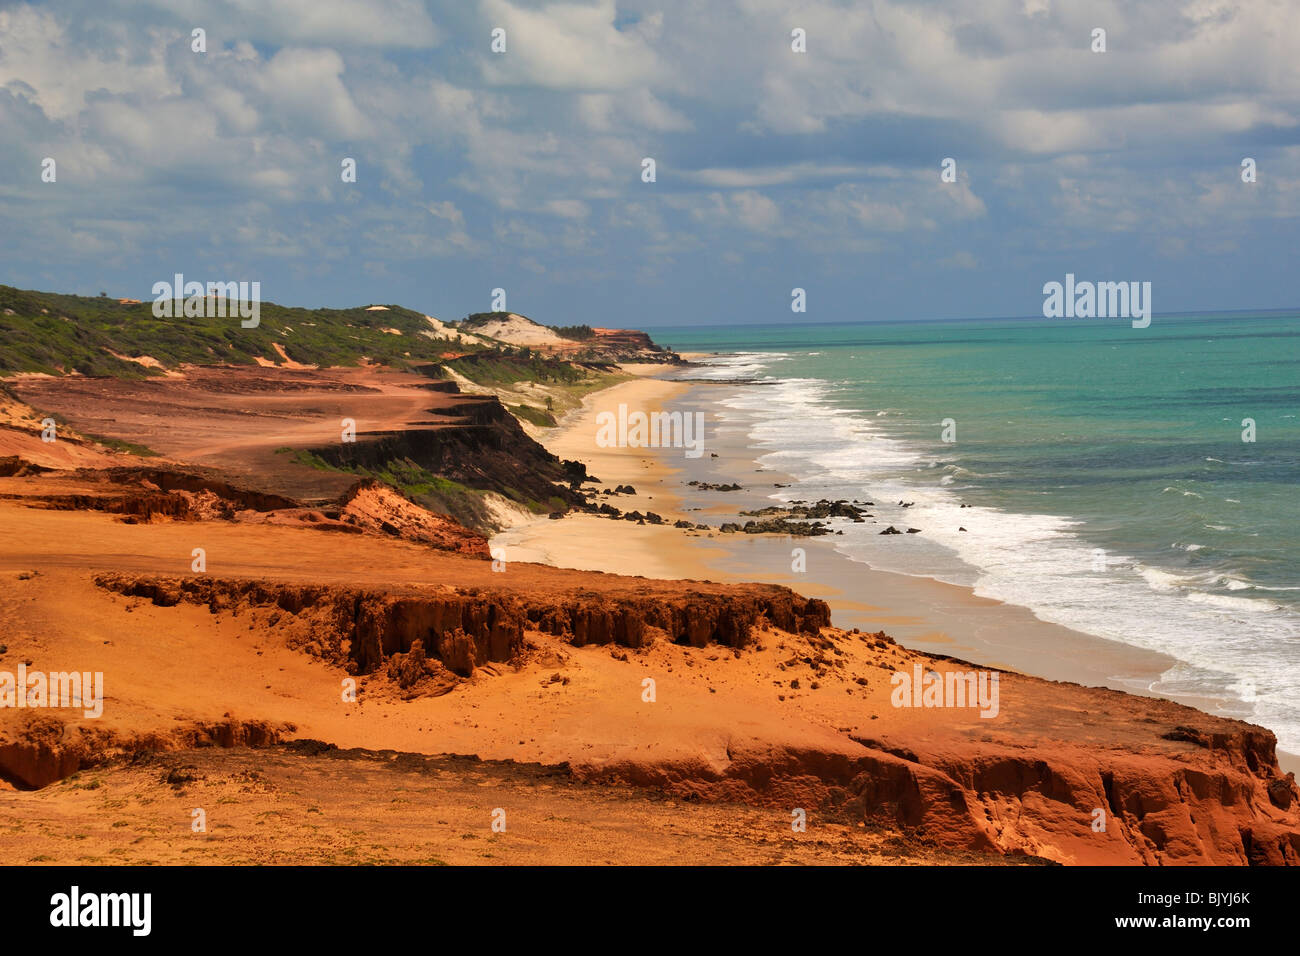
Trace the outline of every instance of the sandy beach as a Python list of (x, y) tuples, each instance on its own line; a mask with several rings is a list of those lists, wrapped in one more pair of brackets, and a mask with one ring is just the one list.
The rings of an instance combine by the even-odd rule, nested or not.
[[(833, 537), (730, 534), (673, 528), (676, 520), (715, 524), (744, 507), (770, 504), (770, 490), (788, 482), (781, 473), (757, 467), (745, 436), (709, 425), (707, 449), (700, 459), (686, 458), (681, 449), (598, 447), (596, 416), (622, 405), (646, 411), (703, 411), (709, 421), (709, 402), (699, 399), (704, 386), (678, 380), (683, 374), (658, 367), (629, 366), (639, 377), (593, 394), (541, 440), (557, 456), (584, 461), (603, 489), (630, 483), (638, 493), (604, 498), (622, 511), (656, 512), (667, 521), (661, 525), (574, 514), (560, 520), (533, 519), (495, 535), (490, 544), (509, 559), (652, 578), (781, 584), (830, 603), (837, 627), (884, 631), (909, 648), (1054, 680), (1159, 697), (1151, 688), (1174, 662), (1172, 657), (1044, 622), (1027, 609), (980, 597), (967, 587), (875, 569), (835, 552)], [(1228, 701), (1181, 695), (1173, 700), (1209, 712), (1243, 716), (1219, 709)], [(744, 483), (742, 493), (699, 491), (687, 482)], [(1300, 771), (1300, 756), (1279, 751), (1279, 762), (1287, 771)], [(792, 571), (794, 549), (803, 549), (805, 572)]]
[[(534, 518), (492, 537), (491, 547), (508, 561), (528, 561), (556, 566), (670, 580), (684, 578), (730, 580), (713, 570), (713, 563), (726, 557), (721, 549), (711, 556), (696, 536), (674, 528), (614, 520), (585, 514), (571, 514), (561, 521)], [(634, 409), (663, 410), (688, 392), (690, 386), (652, 376), (663, 367), (641, 367), (638, 378), (592, 394), (551, 433), (543, 436), (545, 447), (561, 458), (583, 461), (602, 489), (629, 484), (638, 493), (610, 496), (608, 500), (624, 511), (652, 511), (672, 521), (684, 518), (679, 488), (681, 469), (656, 451), (597, 446), (596, 439), (596, 415), (623, 402)]]
[[(289, 3), (15, 3), (0, 4), (10, 246), (0, 277), (0, 867), (12, 867), (15, 927), (187, 941), (233, 866), (331, 867), (260, 896), (310, 904), (322, 884), (367, 910), (397, 909), (410, 874), (370, 866), (860, 866), (823, 911), (882, 901), (898, 923), (982, 926), (1001, 916), (1022, 939), (1161, 928), (1236, 933), (1286, 921), (1272, 870), (1300, 866), (1300, 324), (1290, 255), (1300, 214), (1296, 32), (1266, 4), (1114, 6), (1087, 16), (1062, 4), (812, 3), (795, 10), (599, 2), (333, 2), (292, 17)], [(336, 918), (281, 919), (285, 938), (337, 938)], [(974, 879), (935, 867), (997, 866)]]
[[(718, 386), (686, 381), (694, 369), (666, 362), (593, 381), (576, 408), (536, 444), (497, 398), (391, 370), (197, 369), (160, 381), (83, 377), (18, 384), (0, 479), (0, 618), (17, 622), (0, 650), (7, 667), (100, 674), (102, 714), (60, 699), (0, 711), (0, 788), (14, 796), (0, 820), (0, 859), (29, 862), (32, 827), (50, 839), (39, 862), (167, 861), (192, 852), (211, 862), (346, 861), (350, 828), (377, 835), (359, 859), (382, 861), (634, 862), (644, 843), (626, 843), (623, 855), (601, 851), (602, 834), (642, 829), (661, 863), (716, 859), (692, 831), (664, 841), (676, 803), (742, 807), (697, 815), (710, 832), (754, 834), (727, 838), (729, 860), (869, 862), (894, 853), (912, 863), (961, 862), (971, 852), (1006, 860), (1125, 864), (1292, 862), (1297, 857), (1295, 780), (1278, 771), (1273, 735), (1254, 725), (1103, 687), (1115, 674), (1158, 675), (1163, 660), (1038, 623), (1028, 611), (974, 598), (968, 590), (872, 569), (837, 553), (833, 539), (723, 533), (718, 526), (762, 505), (789, 477), (755, 463), (744, 425), (717, 420)], [(117, 451), (101, 467), (71, 470), (45, 453), (27, 396), (68, 419), (64, 441), (94, 450), (77, 432), (104, 429), (161, 453), (145, 458)], [(683, 414), (670, 449), (621, 449), (596, 431), (601, 416), (659, 412)], [(303, 812), (326, 817), (328, 846), (285, 820), (256, 829), (273, 806), (245, 790), (250, 764), (280, 791), (302, 792)], [(451, 494), (470, 522), (488, 493), (509, 494), (538, 516), (489, 540), (490, 525), (463, 526), (427, 493)], [(125, 815), (119, 806), (161, 784), (209, 802), (212, 838), (200, 843), (162, 800)], [(334, 460), (372, 471), (329, 466), (332, 449), (307, 428), (323, 410), (385, 424)], [(509, 810), (513, 837), (475, 846), (465, 829), (495, 806)], [(387, 784), (377, 765), (413, 794), (410, 827), (380, 813)], [(898, 678), (952, 689), (951, 699), (895, 701)], [(808, 810), (810, 841), (763, 833), (762, 820), (789, 835), (791, 807)], [(158, 403), (182, 410), (183, 429), (149, 426)], [(238, 427), (250, 407), (268, 420), (263, 430)], [(81, 789), (103, 800), (87, 824)], [(563, 817), (590, 819), (592, 826), (552, 827)], [(1091, 825), (1099, 808), (1113, 821), (1100, 833)], [(487, 797), (466, 812), (466, 793)]]

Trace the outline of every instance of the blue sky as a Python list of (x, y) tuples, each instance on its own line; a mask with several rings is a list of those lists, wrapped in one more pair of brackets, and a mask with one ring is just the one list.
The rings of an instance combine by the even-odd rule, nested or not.
[[(1300, 21), (1288, 2), (1211, 0), (789, 3), (749, 0), (566, 3), (392, 0), (70, 0), (45, 4), (0, 2), (0, 282), (29, 288), (143, 298), (163, 278), (261, 281), (263, 299), (307, 307), (396, 302), (448, 320), (490, 308), (493, 288), (505, 288), (508, 308), (547, 323), (631, 327), (1039, 314), (1044, 283), (1065, 278), (1151, 281), (1156, 313), (1300, 305), (1294, 282), (1300, 189)], [(791, 314), (791, 288), (806, 289), (808, 313)], [(357, 183), (340, 181), (342, 158), (357, 160)], [(1241, 182), (1242, 158), (1257, 161), (1258, 182)], [(957, 160), (957, 182), (940, 182), (943, 158)], [(641, 182), (642, 158), (655, 158), (657, 182)], [(191, 51), (192, 28), (206, 30), (207, 53)], [(41, 182), (43, 158), (56, 159), (57, 182)], [(493, 28), (506, 30), (506, 53), (490, 51)], [(806, 54), (791, 51), (792, 29), (806, 30)], [(1106, 53), (1091, 52), (1096, 27), (1106, 29)]]

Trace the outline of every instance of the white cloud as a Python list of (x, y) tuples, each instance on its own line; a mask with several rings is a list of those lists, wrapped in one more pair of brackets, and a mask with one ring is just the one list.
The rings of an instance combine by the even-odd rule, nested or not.
[(582, 220), (588, 218), (590, 214), (589, 206), (584, 202), (576, 200), (569, 200), (557, 199), (546, 202), (542, 207), (545, 211), (562, 218), (574, 220)]
[(434, 46), (438, 41), (438, 31), (423, 4), (415, 0), (234, 0), (148, 0), (151, 4), (181, 21), (204, 27), (212, 38), (220, 39), (224, 35), (257, 36), (261, 42), (290, 45), (308, 43), (421, 48)]
[[(610, 263), (618, 255), (645, 257), (648, 271), (703, 256), (755, 256), (796, 249), (827, 257), (900, 248), (968, 228), (945, 249), (975, 249), (992, 265), (981, 240), (1025, 244), (1103, 242), (1118, 233), (1147, 238), (1167, 254), (1194, 255), (1207, 247), (1203, 236), (1159, 244), (1159, 233), (1226, 227), (1239, 244), (1249, 224), (1300, 216), (1300, 159), (1285, 144), (1300, 123), (1300, 22), (1275, 0), (1158, 0), (1090, 9), (1044, 0), (990, 0), (977, 10), (958, 3), (879, 0), (871, 5), (738, 0), (724, 8), (679, 0), (602, 0), (593, 3), (495, 0), (441, 9), (436, 26), (420, 2), (188, 0), (140, 6), (120, 0), (68, 0), (57, 9), (12, 3), (0, 10), (0, 167), (0, 214), (13, 218), (37, 197), (47, 214), (25, 239), (43, 249), (102, 256), (187, 240), (234, 254), (231, 233), (213, 234), (214, 215), (247, 215), (253, 227), (287, 235), (280, 248), (320, 260), (365, 242), (355, 261), (522, 252), (549, 275), (628, 275)], [(59, 159), (59, 188), (34, 192), (39, 160), (49, 154)], [(1094, 18), (1105, 19), (1112, 52), (1096, 56), (1085, 49)], [(1248, 153), (1260, 160), (1260, 183), (1240, 185), (1235, 164)], [(209, 53), (189, 52), (189, 23), (209, 29)], [(959, 182), (941, 184), (937, 164), (946, 154), (958, 157)], [(339, 183), (339, 159), (358, 158), (359, 183)], [(489, 53), (489, 29), (507, 28), (509, 53)], [(639, 182), (641, 157), (659, 160), (659, 182)], [(792, 25), (808, 29), (808, 54), (788, 48)], [(132, 216), (145, 225), (137, 238), (122, 230)], [(442, 41), (436, 58), (411, 52)], [(562, 263), (575, 250), (597, 263)], [(943, 261), (963, 269), (962, 252)]]
[(371, 131), (369, 123), (353, 101), (342, 79), (344, 64), (341, 56), (333, 50), (292, 48), (288, 46), (278, 51), (258, 74), (258, 83), (262, 93), (277, 117), (286, 125), (309, 129), (318, 136), (354, 139), (368, 135)]
[(651, 46), (651, 39), (662, 26), (661, 17), (646, 22), (643, 27), (621, 30), (615, 26), (616, 10), (613, 0), (598, 0), (596, 4), (554, 3), (535, 9), (524, 9), (505, 0), (483, 0), (483, 15), (492, 27), (506, 29), (507, 54), (494, 54), (488, 51), (488, 37), (484, 35), (480, 68), (488, 84), (541, 86), (546, 88), (590, 91), (619, 90), (661, 79), (664, 72)]

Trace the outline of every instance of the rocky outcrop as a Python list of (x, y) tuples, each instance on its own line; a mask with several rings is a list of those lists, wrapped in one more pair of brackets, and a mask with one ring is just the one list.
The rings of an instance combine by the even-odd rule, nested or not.
[(687, 799), (813, 809), (825, 819), (887, 827), (925, 845), (996, 854), (1034, 856), (1070, 863), (1145, 865), (1300, 865), (1300, 817), (1278, 805), (1296, 797), (1294, 775), (1276, 776), (1273, 734), (1257, 728), (1219, 737), (1217, 749), (1193, 761), (1174, 755), (1086, 749), (1057, 741), (1011, 746), (991, 740), (966, 742), (959, 753), (931, 753), (923, 737), (907, 746), (870, 739), (772, 740), (735, 734), (725, 741), (725, 762), (698, 756), (655, 761), (629, 760), (574, 766), (575, 775), (592, 781), (654, 787)]
[(159, 518), (186, 520), (206, 520), (214, 518), (231, 518), (239, 511), (267, 512), (297, 508), (300, 503), (288, 498), (241, 487), (199, 470), (117, 467), (108, 469), (78, 469), (69, 474), (73, 484), (97, 486), (96, 493), (58, 493), (58, 483), (50, 481), (49, 491), (12, 495), (52, 510), (89, 510), (121, 515), (132, 520), (147, 522)]
[(746, 647), (755, 628), (774, 627), (794, 633), (816, 633), (830, 622), (827, 603), (775, 586), (733, 586), (709, 596), (675, 598), (575, 594), (535, 595), (488, 588), (381, 591), (215, 579), (206, 577), (154, 578), (108, 573), (95, 576), (97, 586), (166, 607), (183, 602), (208, 606), (213, 613), (260, 613), (267, 627), (284, 634), (288, 643), (361, 675), (379, 672), (393, 655), (410, 653), (418, 641), (433, 674), (442, 674), (434, 664), (462, 677), (489, 663), (511, 662), (523, 649), (525, 628), (558, 635), (575, 645), (602, 644), (640, 647), (657, 638), (698, 647), (714, 644), (735, 648)]
[(0, 778), (21, 789), (39, 789), (87, 768), (97, 766), (112, 758), (159, 751), (172, 751), (214, 746), (227, 747), (260, 747), (275, 744), (297, 728), (288, 723), (276, 724), (263, 720), (243, 720), (228, 718), (219, 721), (191, 722), (172, 730), (135, 734), (126, 734), (95, 729), (84, 724), (71, 726), (52, 714), (29, 711), (18, 724), (9, 724), (0, 729)]
[(818, 536), (836, 533), (821, 522), (815, 521), (808, 522), (781, 518), (767, 518), (760, 520), (749, 520), (742, 525), (732, 522), (722, 523), (719, 528), (721, 533), (778, 534), (801, 537)]
[(87, 494), (55, 494), (29, 499), (34, 504), (52, 510), (86, 510), (121, 515), (133, 522), (140, 521), (147, 522), (162, 517), (184, 520), (196, 519), (189, 499), (182, 496), (158, 492), (141, 492), (137, 493), (95, 495)]
[(213, 475), (194, 470), (123, 467), (88, 473), (101, 475), (114, 483), (140, 483), (163, 492), (184, 491), (192, 493), (208, 493), (228, 502), (237, 510), (267, 511), (296, 507), (299, 503), (293, 499), (240, 486)]
[(368, 479), (359, 482), (343, 495), (340, 519), (356, 528), (389, 535), (422, 544), (437, 550), (486, 559), (490, 558), (487, 536), (467, 528), (448, 516), (432, 512), (410, 501), (383, 483)]
[(0, 456), (0, 477), (25, 477), (39, 474), (51, 470), (51, 469), (26, 460), (19, 456)]
[(755, 589), (755, 594), (738, 588), (736, 594), (723, 598), (673, 599), (667, 600), (648, 598), (639, 600), (598, 598), (530, 602), (525, 612), (531, 625), (542, 631), (563, 636), (575, 645), (616, 644), (627, 647), (642, 647), (657, 637), (699, 648), (713, 644), (742, 649), (750, 643), (754, 630), (765, 625), (793, 633), (816, 633), (831, 622), (829, 608), (822, 600), (808, 599), (784, 588)]
[[(1263, 728), (1198, 712), (1168, 701), (1003, 673), (1000, 719), (899, 710), (890, 706), (889, 675), (921, 665), (940, 669), (962, 663), (908, 651), (881, 634), (836, 631), (824, 604), (775, 586), (650, 581), (550, 569), (514, 570), (522, 583), (489, 588), (467, 585), (479, 563), (449, 556), (441, 559), (449, 585), (385, 589), (101, 572), (97, 586), (162, 607), (192, 604), (359, 676), (362, 693), (390, 697), (507, 693), (496, 683), (537, 678), (528, 665), (545, 660), (543, 674), (570, 666), (549, 633), (572, 645), (613, 645), (608, 656), (584, 654), (574, 672), (588, 688), (602, 686), (599, 669), (638, 661), (665, 680), (675, 707), (662, 724), (630, 732), (629, 742), (566, 755), (579, 779), (650, 786), (687, 799), (805, 808), (818, 819), (897, 832), (908, 845), (1040, 857), (1070, 864), (1300, 864), (1300, 799), (1293, 777), (1277, 770), (1274, 736)], [(0, 736), (0, 768), (19, 786), (40, 786), (112, 754), (152, 746), (150, 739), (111, 739), (55, 722)], [(197, 744), (271, 741), (273, 728), (243, 723), (190, 729)], [(171, 731), (158, 737), (159, 748), (183, 746)], [(596, 712), (624, 720), (628, 712), (616, 705)], [(668, 641), (710, 649), (702, 653), (666, 647)], [(547, 681), (558, 689), (570, 675), (556, 671)], [(633, 687), (641, 669), (627, 668)]]
[(512, 499), (537, 503), (551, 510), (565, 511), (585, 501), (583, 496), (569, 487), (585, 479), (585, 466), (562, 461), (529, 436), (495, 396), (464, 396), (464, 400), (438, 410), (450, 423), (441, 427), (358, 433), (355, 442), (333, 444), (309, 449), (320, 459), (336, 469), (378, 472), (395, 462), (409, 462), (435, 476), (481, 491), (491, 491)]
[(593, 336), (582, 344), (603, 358), (617, 362), (681, 363), (680, 357), (675, 353), (654, 343), (649, 335), (642, 331), (622, 329), (592, 328)]

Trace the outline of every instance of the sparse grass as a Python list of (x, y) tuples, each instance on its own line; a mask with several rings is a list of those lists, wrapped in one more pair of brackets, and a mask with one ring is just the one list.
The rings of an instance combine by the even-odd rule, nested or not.
[(450, 515), (468, 527), (479, 526), (487, 517), (487, 508), (483, 501), (483, 493), (460, 483), (434, 474), (408, 459), (388, 463), (384, 469), (371, 473), (374, 477), (397, 489), (417, 503), (430, 510)]
[(507, 406), (517, 417), (532, 424), (543, 427), (554, 427), (557, 423), (553, 415), (545, 410), (526, 405)]
[(481, 386), (508, 385), (526, 381), (547, 383), (572, 384), (580, 381), (587, 375), (584, 370), (565, 361), (532, 353), (525, 349), (509, 352), (492, 349), (444, 362), (445, 366)]
[(317, 470), (330, 471), (344, 471), (348, 470), (331, 465), (318, 455), (310, 450), (302, 449), (295, 450), (285, 449), (291, 452), (295, 462)]
[(128, 453), (142, 457), (159, 457), (159, 453), (142, 444), (118, 439), (87, 434), (86, 437), (104, 446), (116, 451)]
[(595, 332), (590, 326), (584, 324), (575, 326), (547, 326), (560, 337), (575, 341), (587, 341), (595, 337)]
[[(292, 454), (296, 462), (318, 470), (340, 472), (380, 481), (396, 489), (416, 503), (429, 510), (451, 516), (467, 527), (480, 526), (489, 516), (483, 500), (484, 493), (453, 480), (436, 475), (407, 458), (389, 462), (379, 469), (356, 465), (347, 467), (333, 465), (309, 450), (297, 450)], [(515, 492), (512, 497), (533, 508), (538, 503), (526, 501)]]

